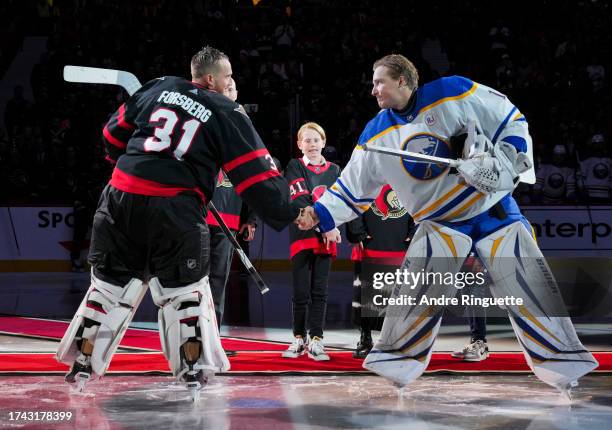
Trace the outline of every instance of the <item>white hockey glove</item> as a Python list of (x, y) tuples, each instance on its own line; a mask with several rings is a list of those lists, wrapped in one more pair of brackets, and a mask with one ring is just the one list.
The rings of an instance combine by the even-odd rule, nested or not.
[(514, 146), (505, 142), (500, 142), (493, 146), (493, 156), (488, 152), (481, 153), (467, 160), (463, 160), (457, 169), (465, 181), (479, 191), (485, 194), (489, 194), (499, 191), (510, 191), (514, 189), (519, 179), (519, 174), (531, 168), (532, 164), (528, 157), (525, 153), (518, 153)]

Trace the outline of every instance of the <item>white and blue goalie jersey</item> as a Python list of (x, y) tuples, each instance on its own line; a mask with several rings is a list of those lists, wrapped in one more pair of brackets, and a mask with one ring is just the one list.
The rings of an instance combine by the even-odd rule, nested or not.
[[(461, 181), (459, 175), (448, 167), (431, 163), (416, 163), (402, 158), (363, 150), (365, 144), (410, 151), (446, 158), (456, 158), (450, 144), (451, 137), (467, 132), (468, 121), (475, 121), (477, 131), (483, 134), (495, 144), (502, 141), (512, 144), (520, 152), (524, 152), (533, 160), (531, 139), (525, 117), (510, 101), (506, 96), (490, 88), (459, 76), (440, 78), (419, 88), (405, 112), (398, 112), (392, 109), (383, 109), (367, 125), (361, 136), (349, 162), (334, 185), (316, 203), (315, 208), (320, 219), (322, 231), (327, 231), (336, 226), (353, 219), (366, 211), (382, 186), (389, 183), (404, 206), (417, 223), (425, 220), (454, 222), (469, 219), (487, 210), (509, 192), (501, 191), (486, 195)], [(535, 173), (532, 169), (520, 175), (522, 182), (535, 183)]]

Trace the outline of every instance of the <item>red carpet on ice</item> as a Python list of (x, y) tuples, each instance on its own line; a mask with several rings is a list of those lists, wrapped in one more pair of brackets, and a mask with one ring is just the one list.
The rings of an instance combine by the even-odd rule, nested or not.
[[(361, 367), (362, 360), (353, 359), (350, 351), (328, 351), (331, 360), (327, 362), (316, 362), (304, 355), (296, 359), (282, 359), (279, 352), (287, 348), (287, 344), (277, 342), (236, 338), (222, 338), (224, 349), (238, 351), (237, 355), (230, 358), (231, 368), (230, 372), (257, 373), (302, 373), (306, 374), (319, 373), (368, 372)], [(109, 373), (145, 373), (154, 372), (169, 373), (168, 365), (162, 354), (157, 331), (136, 329), (129, 329), (121, 343), (121, 347), (134, 349), (133, 352), (116, 353), (109, 368)], [(450, 353), (434, 353), (427, 369), (426, 373), (444, 372), (459, 373), (511, 373), (530, 372), (522, 353), (516, 352), (491, 353), (486, 361), (470, 363), (451, 358)], [(66, 372), (67, 366), (56, 362), (52, 353), (0, 353), (0, 373), (30, 373), (49, 374)], [(0, 317), (0, 333), (19, 336), (59, 340), (68, 326), (66, 322), (15, 317)], [(594, 354), (600, 365), (594, 372), (612, 372), (612, 352), (599, 352)]]

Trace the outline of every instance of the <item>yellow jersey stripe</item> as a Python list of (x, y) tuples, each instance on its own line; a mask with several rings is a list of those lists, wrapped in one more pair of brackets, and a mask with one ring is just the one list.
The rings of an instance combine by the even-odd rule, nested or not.
[(446, 215), (441, 219), (446, 220), (447, 220), (456, 216), (457, 216), (462, 213), (475, 203), (475, 202), (480, 199), (485, 195), (477, 191), (477, 194), (466, 202), (466, 203), (451, 213)]
[(440, 206), (454, 194), (463, 188), (466, 188), (466, 186), (462, 184), (458, 184), (429, 206), (422, 210), (412, 215), (413, 219), (417, 220), (427, 213), (432, 211)]
[(476, 89), (478, 85), (474, 82), (473, 85), (470, 90), (456, 96), (452, 96), (443, 98), (438, 100), (437, 101), (426, 106), (421, 109), (418, 114), (420, 114), (437, 106), (445, 102), (454, 100), (458, 100), (467, 97), (473, 93)]
[(391, 126), (372, 137), (366, 142), (366, 144), (371, 142), (394, 130), (395, 130), (403, 126), (404, 125), (398, 124), (397, 125)]

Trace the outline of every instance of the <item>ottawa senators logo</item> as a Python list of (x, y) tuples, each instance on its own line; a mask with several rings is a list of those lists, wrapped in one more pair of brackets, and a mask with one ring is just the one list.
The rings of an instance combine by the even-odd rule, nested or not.
[(233, 185), (229, 180), (225, 173), (221, 171), (218, 176), (217, 181), (217, 187), (226, 187), (230, 188), (234, 186)]
[(393, 189), (389, 185), (385, 185), (371, 207), (373, 213), (382, 218), (382, 220), (399, 218), (405, 215), (407, 211), (402, 205)]

